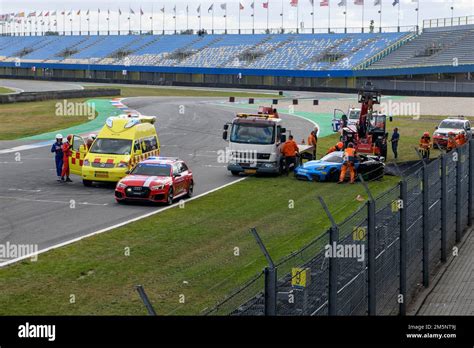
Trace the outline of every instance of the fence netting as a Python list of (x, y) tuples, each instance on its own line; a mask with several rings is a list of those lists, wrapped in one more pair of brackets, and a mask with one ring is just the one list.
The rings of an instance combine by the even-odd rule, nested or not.
[[(444, 162), (441, 157), (425, 164), (421, 162), (411, 168), (410, 174), (403, 177), (407, 195), (405, 200), (401, 199), (402, 183), (398, 184), (374, 199), (375, 211), (373, 216), (369, 203), (362, 204), (354, 213), (335, 228), (326, 231), (302, 249), (286, 257), (276, 264), (278, 283), (274, 286), (277, 315), (368, 315), (370, 298), (375, 298), (375, 315), (398, 315), (400, 308), (399, 304), (401, 269), (400, 236), (403, 208), (406, 212), (406, 289), (405, 303), (410, 303), (423, 283), (423, 273), (432, 275), (439, 267), (443, 248), (449, 251), (456, 244), (456, 226), (463, 231), (468, 227), (470, 201), (473, 193), (469, 191), (471, 177), (470, 158), (471, 154), (469, 144), (444, 155)], [(265, 276), (262, 272), (211, 310), (208, 314), (265, 315)], [(375, 290), (372, 294), (369, 286), (368, 239), (369, 226), (374, 226), (375, 254)], [(442, 231), (443, 221), (447, 222), (446, 244), (442, 245)], [(446, 191), (443, 190), (443, 179), (447, 181)], [(428, 262), (422, 262), (425, 253)], [(332, 234), (334, 245), (330, 243)]]

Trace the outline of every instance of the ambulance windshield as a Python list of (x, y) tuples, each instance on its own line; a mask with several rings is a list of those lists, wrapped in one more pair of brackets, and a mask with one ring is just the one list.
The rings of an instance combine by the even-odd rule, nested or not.
[(90, 151), (92, 153), (100, 154), (121, 155), (130, 155), (131, 151), (132, 141), (130, 140), (118, 139), (114, 139), (98, 138), (94, 143)]

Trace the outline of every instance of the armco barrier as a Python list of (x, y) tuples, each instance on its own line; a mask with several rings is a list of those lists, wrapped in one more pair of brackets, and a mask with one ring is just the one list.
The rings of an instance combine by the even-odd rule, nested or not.
[[(399, 184), (364, 204), (345, 221), (331, 228), (301, 250), (290, 255), (276, 265), (277, 286), (263, 288), (267, 282), (265, 271), (209, 311), (208, 315), (222, 314), (241, 315), (265, 315), (265, 294), (277, 299), (276, 315), (294, 316), (305, 315), (405, 315), (408, 305), (423, 286), (427, 287), (439, 265), (447, 260), (451, 248), (461, 240), (473, 217), (474, 181), (474, 139), (471, 142), (428, 163), (424, 163), (401, 180)], [(340, 246), (363, 250), (363, 258), (348, 257), (336, 258), (326, 257), (326, 247), (334, 242)], [(276, 293), (268, 294), (269, 289)], [(304, 277), (305, 283), (299, 283)]]
[(0, 104), (4, 104), (22, 102), (28, 102), (63, 99), (84, 98), (103, 97), (120, 96), (122, 90), (118, 89), (82, 89), (80, 90), (54, 91), (36, 92), (23, 92), (14, 94), (2, 95), (0, 97)]

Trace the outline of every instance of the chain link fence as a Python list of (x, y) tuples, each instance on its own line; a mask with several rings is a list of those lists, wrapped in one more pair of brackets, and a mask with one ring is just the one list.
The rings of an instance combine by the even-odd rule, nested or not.
[(449, 252), (455, 244), (461, 241), (464, 232), (472, 221), (474, 190), (474, 140), (469, 143), (428, 163), (423, 163), (412, 170), (410, 175), (402, 177), (399, 184), (374, 199), (368, 190), (369, 200), (342, 223), (336, 224), (322, 201), (333, 226), (301, 250), (290, 255), (273, 266), (273, 262), (262, 272), (207, 313), (211, 315), (227, 314), (234, 315), (278, 315), (287, 316), (310, 315), (406, 315), (406, 305), (412, 301), (422, 285), (426, 287), (441, 263), (446, 262)]

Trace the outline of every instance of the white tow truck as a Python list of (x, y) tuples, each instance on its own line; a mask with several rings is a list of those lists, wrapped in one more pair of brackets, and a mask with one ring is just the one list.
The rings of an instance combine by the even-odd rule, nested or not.
[[(223, 139), (228, 141), (227, 156), (227, 168), (233, 175), (246, 174), (281, 174), (283, 170), (283, 163), (282, 159), (281, 146), (286, 140), (286, 129), (283, 125), (283, 121), (279, 116), (275, 109), (272, 113), (267, 113), (249, 114), (245, 113), (237, 114), (233, 121), (224, 125)], [(313, 147), (306, 145), (298, 145), (300, 153), (304, 155), (311, 154)]]

